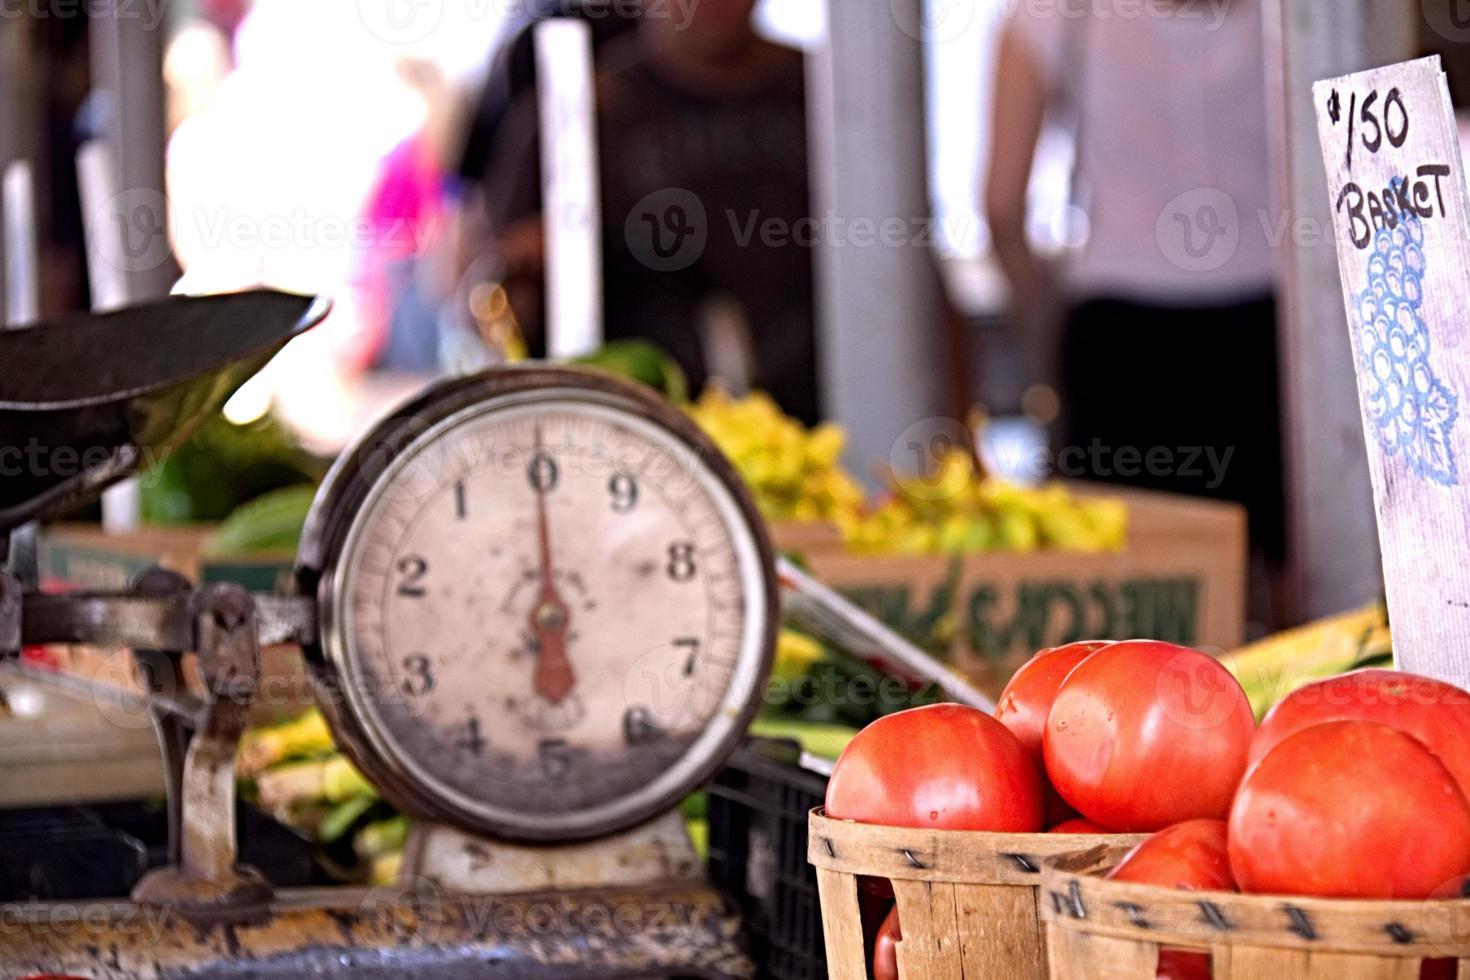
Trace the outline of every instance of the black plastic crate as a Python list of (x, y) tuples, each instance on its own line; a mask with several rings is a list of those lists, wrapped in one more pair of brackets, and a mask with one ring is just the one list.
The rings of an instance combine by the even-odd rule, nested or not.
[(124, 895), (148, 867), (146, 845), (125, 831), (106, 825), (93, 810), (81, 807), (0, 811), (0, 901), (8, 902), (73, 900)]
[(807, 860), (808, 812), (824, 801), (827, 777), (810, 757), (803, 766), (801, 749), (793, 742), (754, 738), (734, 754), (708, 791), (709, 869), (713, 882), (736, 902), (742, 913), (760, 975), (778, 980), (823, 980), (827, 977), (820, 904), (815, 871)]
[[(53, 901), (124, 897), (145, 872), (165, 864), (168, 858), (167, 817), (162, 802), (134, 801), (93, 805), (0, 810), (0, 902)], [(309, 841), (250, 806), (238, 809), (237, 830), (241, 861), (258, 869), (277, 887), (303, 887), (330, 882), (317, 871)]]

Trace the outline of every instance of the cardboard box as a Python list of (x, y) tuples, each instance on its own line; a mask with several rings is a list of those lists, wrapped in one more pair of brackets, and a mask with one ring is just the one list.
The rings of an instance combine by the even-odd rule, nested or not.
[(158, 565), (180, 573), (198, 585), (220, 582), (234, 582), (256, 592), (280, 591), (290, 585), (294, 553), (234, 557), (205, 555), (205, 547), (214, 530), (213, 526), (147, 527), (125, 534), (107, 534), (97, 525), (59, 525), (46, 526), (40, 537), (38, 559), (45, 588), (73, 588), (91, 590), (124, 590), (139, 574)]
[(778, 547), (797, 552), (814, 574), (917, 643), (947, 658), (995, 696), (1017, 667), (1039, 649), (1079, 639), (1151, 638), (1176, 642), (1219, 654), (1243, 642), (1247, 553), (1247, 513), (1238, 505), (1143, 491), (1107, 492), (1125, 499), (1129, 508), (1129, 540), (1123, 552), (1094, 554), (1073, 552), (985, 553), (960, 557), (864, 555), (846, 551), (836, 536), (807, 526), (778, 525), (774, 531)]

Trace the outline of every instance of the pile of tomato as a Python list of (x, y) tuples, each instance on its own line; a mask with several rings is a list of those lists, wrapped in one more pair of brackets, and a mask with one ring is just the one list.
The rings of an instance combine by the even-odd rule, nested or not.
[[(1470, 695), (1449, 684), (1397, 671), (1368, 669), (1311, 684), (1288, 695), (1257, 728), (1246, 696), (1229, 671), (1204, 653), (1162, 642), (1080, 643), (1042, 651), (1019, 671), (1003, 693), (994, 716), (956, 704), (932, 705), (881, 718), (859, 734), (838, 760), (825, 797), (828, 817), (885, 825), (968, 831), (1150, 834), (1109, 875), (1118, 880), (1189, 889), (1343, 898), (1461, 898), (1470, 872)], [(895, 946), (902, 936), (895, 908), (878, 931), (873, 969), (878, 980), (897, 977)], [(1209, 978), (1207, 955), (1165, 950), (1159, 962), (1159, 978)], [(1426, 962), (1424, 976), (1454, 976), (1454, 963)]]

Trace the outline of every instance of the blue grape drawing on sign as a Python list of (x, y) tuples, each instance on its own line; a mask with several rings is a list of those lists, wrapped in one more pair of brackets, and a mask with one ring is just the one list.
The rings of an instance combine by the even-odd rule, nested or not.
[(1364, 369), (1364, 408), (1385, 454), (1402, 457), (1416, 477), (1447, 486), (1458, 485), (1457, 466), (1450, 439), (1458, 417), (1458, 397), (1436, 375), (1430, 360), (1431, 337), (1421, 315), (1426, 266), (1423, 222), (1413, 211), (1401, 211), (1396, 226), (1378, 229), (1367, 263), (1367, 287), (1357, 296), (1358, 354)]

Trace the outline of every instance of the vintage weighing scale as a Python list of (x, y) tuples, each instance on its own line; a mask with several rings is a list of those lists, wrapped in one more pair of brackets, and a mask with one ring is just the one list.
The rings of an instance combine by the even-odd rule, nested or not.
[[(149, 572), (128, 593), (55, 596), (25, 591), (14, 577), (0, 576), (0, 651), (12, 659), (25, 644), (78, 642), (135, 649), (166, 760), (174, 864), (142, 879), (128, 903), (4, 908), (0, 973), (99, 976), (746, 976), (754, 972), (725, 901), (707, 885), (676, 805), (719, 768), (756, 712), (772, 654), (778, 599), (771, 546), (743, 487), (716, 448), (678, 412), (641, 388), (591, 371), (536, 365), (443, 382), (396, 410), (343, 455), (318, 497), (299, 552), (297, 595), (253, 596), (229, 584), (197, 589), (170, 572)], [(136, 469), (146, 452), (173, 446), (290, 338), (326, 314), (323, 301), (261, 292), (184, 300), (0, 333), (0, 446), (37, 447), (37, 459), (87, 461), (73, 471), (39, 466), (0, 487), (0, 533), (84, 500)], [(261, 644), (299, 642), (339, 745), (394, 804), (417, 819), (401, 882), (389, 888), (276, 894), (259, 874), (236, 863), (234, 755), (258, 677)], [(196, 654), (200, 695), (176, 685), (186, 653)]]

